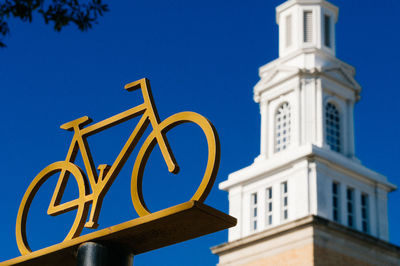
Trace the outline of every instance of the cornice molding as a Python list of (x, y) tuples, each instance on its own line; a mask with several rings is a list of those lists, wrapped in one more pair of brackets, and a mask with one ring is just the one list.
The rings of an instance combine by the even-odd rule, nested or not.
[(394, 254), (398, 257), (400, 257), (400, 247), (398, 246), (348, 227), (329, 220), (319, 216), (311, 215), (305, 217), (262, 231), (237, 240), (212, 247), (211, 250), (213, 254), (223, 255), (225, 253), (230, 252), (253, 245), (260, 242), (267, 241), (273, 238), (306, 228), (312, 227), (315, 229), (313, 233), (314, 244), (318, 235), (317, 231), (321, 231), (329, 233), (333, 236), (340, 238), (342, 237), (350, 239), (354, 241), (360, 242), (365, 245), (371, 245), (371, 247), (383, 249)]
[(290, 148), (268, 159), (255, 161), (252, 165), (232, 173), (228, 176), (228, 180), (224, 181), (219, 184), (219, 189), (227, 191), (232, 187), (243, 185), (254, 179), (262, 177), (262, 176), (290, 166), (302, 160), (315, 160), (328, 161), (332, 165), (338, 168), (338, 170), (345, 171), (361, 179), (365, 179), (370, 182), (376, 183), (388, 192), (393, 191), (397, 188), (394, 184), (388, 182), (386, 177), (362, 165), (356, 160), (348, 158), (343, 155), (324, 148), (318, 147), (312, 144), (308, 144), (297, 148)]

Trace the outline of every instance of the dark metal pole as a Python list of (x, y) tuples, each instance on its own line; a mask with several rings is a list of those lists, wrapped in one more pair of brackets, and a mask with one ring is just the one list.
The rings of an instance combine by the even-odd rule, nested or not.
[(118, 246), (111, 244), (103, 243), (87, 242), (80, 245), (77, 252), (77, 266), (133, 266), (133, 254), (127, 252), (122, 248)]

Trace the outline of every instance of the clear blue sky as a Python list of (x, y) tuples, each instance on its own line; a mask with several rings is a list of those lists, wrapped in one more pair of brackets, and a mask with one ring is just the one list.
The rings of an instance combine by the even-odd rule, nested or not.
[[(227, 1), (138, 0), (134, 1), (108, 1), (110, 9), (93, 29), (85, 33), (78, 32), (73, 26), (57, 33), (35, 16), (32, 25), (11, 20), (11, 36), (5, 40), (9, 48), (0, 50), (1, 125), (0, 138), (1, 144), (0, 159), (1, 173), (0, 198), (0, 261), (19, 256), (14, 234), (16, 214), (24, 192), (35, 175), (48, 164), (64, 159), (72, 133), (59, 129), (59, 125), (86, 114), (98, 121), (138, 104), (138, 94), (123, 91), (124, 84), (145, 77), (150, 78), (156, 103), (162, 119), (180, 111), (190, 110), (203, 114), (215, 124), (221, 140), (222, 153), (220, 169), (215, 186), (206, 201), (209, 205), (226, 212), (228, 207), (227, 194), (217, 189), (217, 184), (226, 179), (228, 174), (252, 163), (259, 151), (259, 107), (252, 99), (252, 88), (258, 80), (258, 68), (278, 57), (278, 28), (275, 22), (275, 8), (282, 0)], [(399, 21), (396, 13), (400, 8), (400, 2), (394, 0), (378, 1), (332, 0), (340, 9), (336, 31), (337, 57), (357, 68), (356, 78), (363, 88), (362, 97), (355, 110), (355, 135), (357, 156), (366, 166), (387, 176), (392, 183), (400, 184), (399, 164), (400, 160), (399, 90)], [(186, 177), (162, 178), (165, 168), (156, 151), (148, 165), (153, 168), (146, 172), (144, 190), (151, 209), (155, 210), (184, 201), (198, 181), (191, 173), (196, 173), (203, 146), (189, 145), (189, 140), (197, 141), (196, 128), (177, 128), (176, 149), (182, 151)], [(209, 247), (225, 242), (228, 232), (221, 232), (135, 257), (135, 265), (215, 265), (218, 258), (210, 253)], [(130, 199), (129, 183), (133, 161), (129, 160), (105, 199), (99, 222), (103, 228), (136, 217)], [(127, 124), (89, 139), (97, 165), (101, 163), (111, 164), (133, 124)], [(31, 228), (33, 247), (42, 247), (59, 241), (60, 228), (69, 218), (59, 216), (56, 223), (44, 219)], [(400, 191), (389, 194), (390, 241), (400, 246), (400, 214), (396, 208), (400, 201)], [(48, 207), (39, 200), (38, 206)]]

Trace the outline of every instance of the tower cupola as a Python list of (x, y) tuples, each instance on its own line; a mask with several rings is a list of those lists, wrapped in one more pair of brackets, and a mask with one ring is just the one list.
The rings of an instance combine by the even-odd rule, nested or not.
[(314, 48), (322, 50), (334, 56), (335, 56), (335, 26), (338, 15), (338, 8), (332, 4), (324, 0), (291, 0), (282, 4), (276, 8), (276, 21), (279, 26), (279, 56), (283, 57), (296, 51), (310, 48)]

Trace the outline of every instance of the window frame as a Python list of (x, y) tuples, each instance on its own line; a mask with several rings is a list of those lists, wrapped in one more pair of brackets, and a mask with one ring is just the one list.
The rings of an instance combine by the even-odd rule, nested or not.
[[(348, 187), (347, 186), (346, 193), (346, 202), (347, 220), (347, 225), (351, 228), (356, 228), (355, 209), (355, 192), (354, 188)], [(351, 195), (350, 197), (348, 196)]]
[(254, 192), (250, 194), (250, 230), (251, 232), (255, 232), (257, 231), (259, 226), (258, 223), (259, 212), (258, 207), (258, 193), (256, 192)]
[(274, 153), (277, 153), (281, 151), (285, 150), (290, 146), (291, 142), (291, 129), (292, 125), (291, 118), (292, 120), (291, 107), (289, 101), (282, 101), (275, 110), (274, 115)]
[(369, 195), (366, 193), (361, 193), (360, 197), (361, 213), (361, 231), (365, 233), (369, 233), (370, 228), (370, 224), (369, 217), (370, 217), (369, 212)]
[(281, 213), (280, 217), (282, 222), (285, 221), (287, 221), (289, 217), (289, 202), (288, 195), (289, 197), (288, 188), (288, 182), (286, 181), (284, 181), (280, 183), (281, 191), (280, 203), (281, 207)]
[[(324, 129), (325, 141), (330, 150), (340, 153), (342, 153), (343, 149), (343, 142), (342, 138), (343, 134), (342, 118), (342, 114), (341, 110), (336, 102), (332, 101), (327, 101), (324, 106)], [(330, 109), (333, 110), (337, 113), (336, 114), (332, 114), (328, 109), (330, 105), (335, 109)], [(332, 115), (336, 115), (337, 116), (333, 118), (327, 117)]]
[(288, 48), (292, 46), (293, 42), (293, 21), (292, 23), (293, 18), (292, 14), (288, 14), (285, 18), (285, 48)]
[[(340, 223), (341, 218), (340, 211), (341, 210), (340, 205), (341, 201), (340, 200), (340, 191), (341, 191), (340, 187), (340, 183), (336, 181), (333, 181), (332, 184), (332, 220), (336, 222)], [(336, 205), (335, 207), (335, 203), (336, 201)], [(336, 186), (336, 190), (335, 188)]]
[(273, 191), (272, 186), (265, 188), (265, 226), (268, 227), (272, 226), (273, 224), (273, 209), (274, 211), (273, 202)]
[(324, 20), (323, 18), (324, 24), (323, 28), (324, 30), (324, 46), (328, 48), (332, 48), (332, 31), (331, 26), (332, 28), (332, 16), (328, 14), (324, 14)]
[[(306, 9), (308, 10), (303, 10), (303, 42), (304, 44), (308, 44), (313, 43), (314, 35), (313, 15), (313, 10), (310, 10)], [(310, 19), (308, 20), (306, 14), (310, 14)], [(309, 26), (307, 23), (308, 22), (311, 24)], [(310, 39), (307, 38), (309, 37)]]

